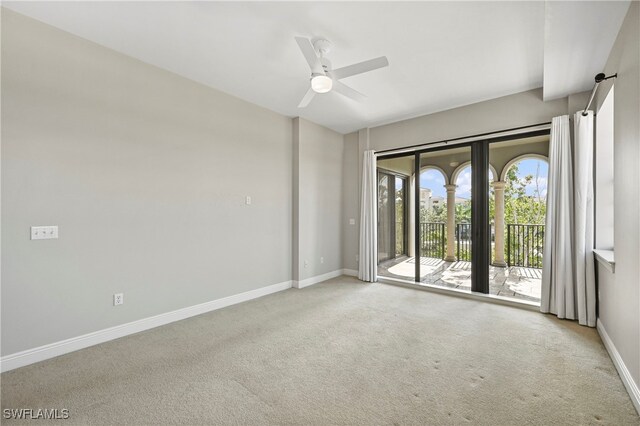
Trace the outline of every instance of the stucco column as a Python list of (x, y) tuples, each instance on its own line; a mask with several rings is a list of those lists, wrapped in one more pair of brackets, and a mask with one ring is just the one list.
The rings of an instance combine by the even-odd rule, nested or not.
[(504, 259), (504, 252), (505, 244), (504, 239), (505, 217), (504, 196), (505, 182), (501, 181), (493, 182), (495, 198), (495, 259), (493, 263), (494, 266), (502, 267), (506, 267), (507, 265)]
[(456, 261), (455, 250), (455, 194), (457, 185), (444, 185), (447, 193), (447, 223), (446, 227), (447, 241), (446, 254), (445, 261)]

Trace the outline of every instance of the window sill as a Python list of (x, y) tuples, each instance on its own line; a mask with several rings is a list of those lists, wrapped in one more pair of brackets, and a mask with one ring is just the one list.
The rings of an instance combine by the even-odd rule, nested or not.
[(608, 250), (594, 249), (593, 252), (596, 260), (612, 273), (615, 273), (615, 265), (614, 250)]

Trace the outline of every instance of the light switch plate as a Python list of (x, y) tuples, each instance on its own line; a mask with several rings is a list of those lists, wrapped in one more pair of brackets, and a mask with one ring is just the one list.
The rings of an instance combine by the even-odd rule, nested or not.
[(31, 240), (54, 239), (58, 239), (58, 226), (31, 226)]
[(355, 225), (355, 219), (351, 218), (349, 220), (349, 224), (351, 225)]

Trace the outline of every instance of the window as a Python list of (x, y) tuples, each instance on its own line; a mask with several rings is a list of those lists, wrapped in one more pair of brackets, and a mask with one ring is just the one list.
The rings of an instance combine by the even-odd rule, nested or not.
[(596, 249), (613, 250), (614, 244), (614, 159), (614, 91), (612, 87), (597, 113), (596, 117), (595, 160), (595, 245)]

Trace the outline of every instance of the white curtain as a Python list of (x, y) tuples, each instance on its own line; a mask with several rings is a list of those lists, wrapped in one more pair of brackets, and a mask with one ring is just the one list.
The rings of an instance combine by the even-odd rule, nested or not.
[(377, 281), (377, 199), (376, 156), (373, 150), (364, 151), (361, 202), (360, 231), (359, 248), (359, 271), (358, 276), (360, 280), (371, 282)]
[(577, 319), (581, 325), (596, 326), (595, 310), (596, 302), (594, 261), (592, 252), (593, 248), (593, 116), (591, 112), (583, 117), (579, 111), (574, 118), (574, 133), (575, 139), (572, 150), (570, 135), (569, 116), (553, 117), (549, 150), (549, 171), (546, 224), (542, 278), (541, 312), (556, 314), (560, 318)]
[(576, 319), (576, 297), (574, 289), (573, 208), (573, 181), (572, 154), (570, 136), (569, 115), (552, 118), (551, 135), (549, 149), (549, 169), (547, 197), (547, 205), (545, 237), (543, 252), (544, 256), (541, 289), (541, 312), (555, 314), (560, 318)]
[(574, 117), (574, 202), (575, 252), (575, 275), (577, 295), (577, 309), (579, 324), (595, 327), (596, 323), (596, 297), (595, 270), (593, 252), (594, 222), (593, 142), (594, 135), (593, 114), (590, 110), (585, 117), (579, 110)]

